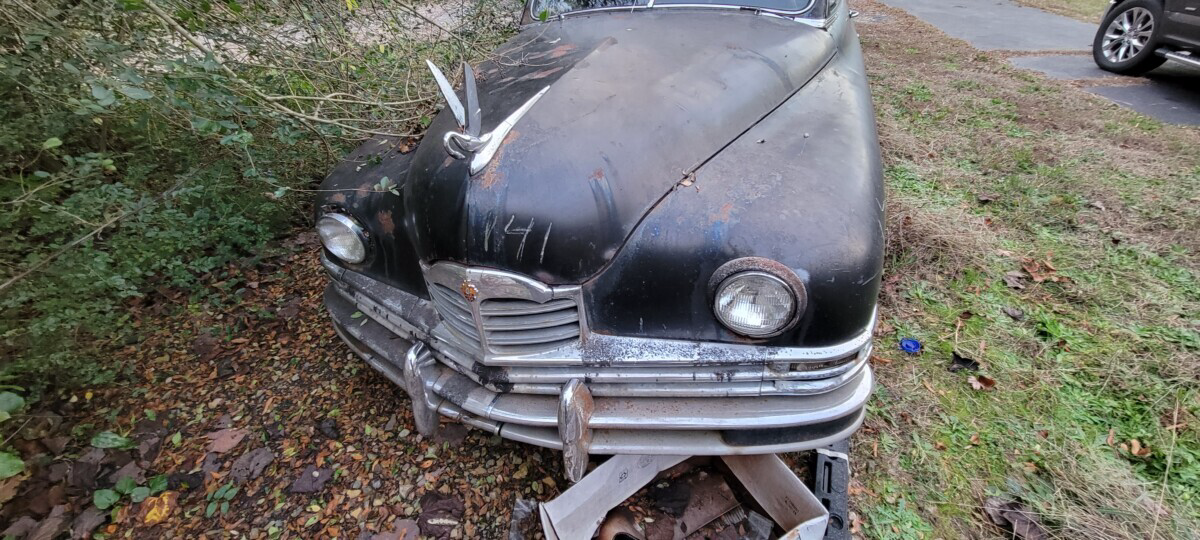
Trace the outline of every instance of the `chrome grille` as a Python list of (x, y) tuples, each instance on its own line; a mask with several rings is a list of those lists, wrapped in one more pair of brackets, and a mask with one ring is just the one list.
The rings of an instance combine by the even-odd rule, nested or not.
[(465, 352), (510, 355), (540, 353), (569, 345), (580, 339), (582, 324), (577, 298), (578, 287), (556, 288), (547, 286), (523, 276), (487, 269), (465, 267), (451, 263), (439, 263), (427, 269), (426, 277), (434, 307)]
[(543, 303), (526, 300), (500, 299), (491, 298), (481, 302), (480, 312), (489, 348), (495, 352), (511, 354), (553, 349), (569, 344), (580, 337), (578, 306), (574, 300), (565, 298), (556, 299)]
[(439, 284), (434, 284), (429, 288), (435, 308), (452, 331), (464, 340), (463, 344), (477, 350), (482, 350), (479, 333), (475, 323), (470, 304), (467, 300), (456, 291)]

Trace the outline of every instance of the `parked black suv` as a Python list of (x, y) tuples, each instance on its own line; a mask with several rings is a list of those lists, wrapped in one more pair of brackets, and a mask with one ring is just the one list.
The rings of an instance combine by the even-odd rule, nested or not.
[(1161, 65), (1169, 58), (1200, 68), (1200, 0), (1114, 0), (1106, 12), (1093, 43), (1093, 57), (1100, 68), (1120, 74), (1137, 75), (1143, 74)]

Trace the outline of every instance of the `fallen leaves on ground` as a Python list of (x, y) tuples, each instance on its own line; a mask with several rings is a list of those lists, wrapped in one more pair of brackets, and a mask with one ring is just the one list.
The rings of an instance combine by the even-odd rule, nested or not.
[[(320, 300), (327, 281), (318, 262), (316, 242), (303, 242), (293, 251), (244, 267), (231, 266), (214, 273), (212, 294), (222, 297), (219, 304), (205, 300), (178, 309), (179, 316), (165, 317), (147, 300), (131, 311), (131, 324), (140, 331), (140, 342), (117, 347), (111, 355), (134, 374), (117, 385), (87, 389), (73, 399), (40, 402), (39, 419), (13, 438), (29, 448), (20, 452), (29, 465), (27, 475), (0, 481), (0, 495), (13, 494), (0, 510), (0, 522), (37, 528), (48, 518), (56, 496), (62, 498), (64, 523), (86, 525), (111, 537), (199, 537), (212, 530), (233, 529), (254, 540), (275, 536), (404, 539), (425, 509), (419, 501), (430, 493), (458, 499), (464, 511), (434, 517), (432, 525), (444, 527), (453, 538), (494, 538), (506, 536), (513, 499), (549, 500), (560, 490), (560, 460), (556, 452), (509, 441), (447, 422), (435, 441), (416, 435), (404, 393), (356, 357), (335, 335)], [(137, 503), (123, 493), (98, 523), (92, 492), (113, 489), (119, 476), (133, 476), (140, 488), (161, 475), (166, 487)], [(240, 488), (228, 502), (227, 511), (204, 517), (210, 495), (232, 482)], [(307, 471), (307, 477), (295, 494), (290, 490)], [(175, 295), (179, 302), (188, 302), (191, 295)]]
[(989, 377), (982, 375), (973, 375), (968, 378), (968, 381), (973, 390), (984, 391), (990, 390), (995, 387), (996, 381)]
[(1041, 261), (1034, 259), (1024, 259), (1022, 263), (1022, 268), (1035, 283), (1052, 282), (1058, 283), (1069, 282), (1069, 278), (1057, 274), (1057, 269), (1050, 261), (1048, 256), (1047, 259)]

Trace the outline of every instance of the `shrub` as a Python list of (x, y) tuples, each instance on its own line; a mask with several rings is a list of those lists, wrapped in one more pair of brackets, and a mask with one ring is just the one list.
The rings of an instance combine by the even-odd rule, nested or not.
[(425, 57), (446, 64), (489, 50), (512, 26), (512, 5), (485, 2), (465, 6), (436, 23), (428, 11), (389, 2), (365, 5), (355, 1), (301, 3), (126, 0), (119, 2), (82, 0), (36, 11), (23, 2), (0, 15), (0, 183), (0, 225), (7, 233), (0, 240), (0, 333), (5, 361), (0, 366), (0, 383), (41, 390), (51, 386), (70, 386), (96, 380), (112, 368), (101, 359), (105, 344), (130, 335), (128, 308), (133, 300), (171, 287), (196, 291), (204, 274), (257, 253), (266, 242), (307, 221), (307, 194), (341, 153), (364, 138), (380, 134), (418, 134), (433, 111), (435, 93), (422, 65)]

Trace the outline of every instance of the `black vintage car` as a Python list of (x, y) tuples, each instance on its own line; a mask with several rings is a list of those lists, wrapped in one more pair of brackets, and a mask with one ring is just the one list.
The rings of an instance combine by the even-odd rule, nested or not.
[(1104, 16), (1093, 43), (1093, 56), (1097, 65), (1103, 69), (1121, 74), (1138, 75), (1151, 71), (1170, 59), (1200, 68), (1200, 0), (1113, 0)]
[(861, 424), (873, 383), (870, 356), (884, 241), (880, 154), (860, 47), (845, 0), (744, 0), (735, 5), (655, 0), (530, 0), (520, 32), (475, 70), (465, 66), (461, 94), (430, 64), (448, 102), (414, 152), (383, 138), (365, 143), (328, 176), (317, 209), (317, 227), (325, 248), (322, 260), (332, 280), (324, 297), (338, 332), (360, 356), (408, 392), (418, 432), (430, 435), (443, 415), (506, 438), (563, 450), (569, 478), (580, 478), (591, 454), (746, 455), (810, 449), (845, 439)]

